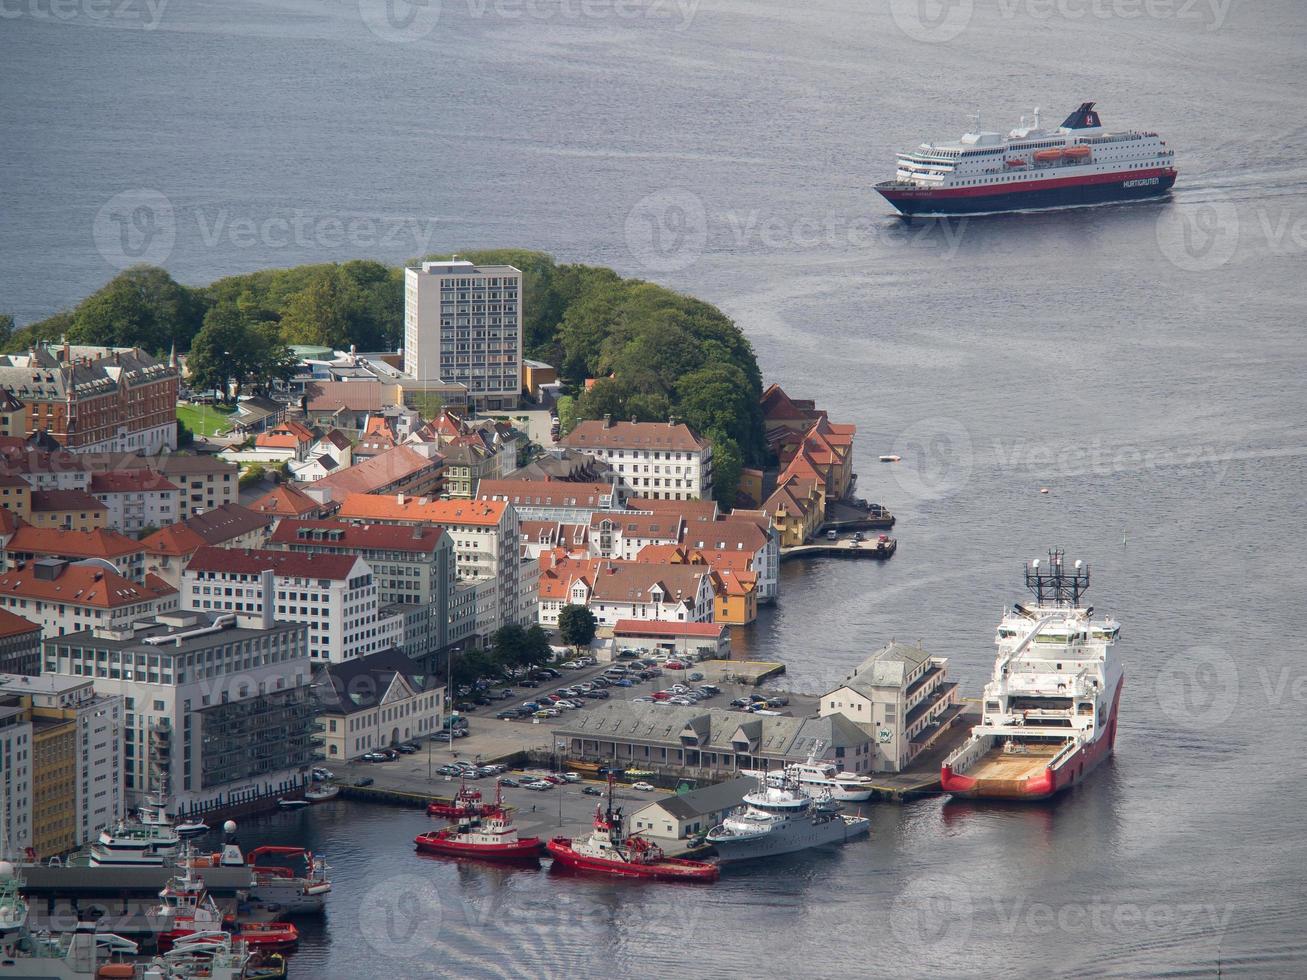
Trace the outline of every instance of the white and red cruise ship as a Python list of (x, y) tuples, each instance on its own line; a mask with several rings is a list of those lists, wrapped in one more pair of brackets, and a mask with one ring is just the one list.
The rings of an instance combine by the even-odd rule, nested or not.
[(1081, 607), (1081, 599), (1089, 585), (1089, 568), (1080, 561), (1067, 570), (1061, 551), (1052, 551), (1047, 566), (1036, 559), (1025, 568), (1026, 585), (1035, 594), (1034, 604), (1017, 604), (1002, 616), (996, 639), (998, 654), (991, 679), (984, 688), (981, 723), (974, 727), (968, 741), (944, 760), (941, 771), (941, 789), (957, 796), (1033, 800), (1049, 797), (1080, 782), (1113, 751), (1119, 701), (1125, 675), (1114, 651), (1121, 625), (1110, 619), (1092, 620), (1093, 607)]
[(1109, 132), (1103, 127), (1094, 102), (1085, 102), (1054, 131), (1040, 128), (1040, 111), (1036, 109), (1033, 127), (1023, 118), (1019, 127), (1006, 134), (981, 131), (977, 117), (976, 131), (965, 134), (956, 142), (922, 144), (918, 149), (898, 154), (896, 179), (875, 184), (875, 189), (904, 215), (959, 215), (1076, 206), (1158, 197), (1169, 192), (1177, 177), (1173, 152), (1155, 132), (1132, 131)]

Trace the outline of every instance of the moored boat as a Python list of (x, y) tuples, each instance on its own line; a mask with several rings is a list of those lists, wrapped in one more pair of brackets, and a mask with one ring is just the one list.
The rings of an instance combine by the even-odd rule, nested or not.
[(135, 820), (121, 821), (112, 828), (104, 828), (91, 848), (89, 862), (92, 867), (105, 866), (163, 866), (167, 860), (176, 856), (181, 848), (182, 840), (167, 814), (165, 800), (152, 797), (139, 807)]
[(1052, 551), (1045, 567), (1038, 559), (1025, 566), (1025, 582), (1035, 597), (1033, 605), (1016, 604), (1002, 616), (996, 639), (998, 653), (991, 679), (984, 688), (981, 720), (966, 743), (945, 759), (941, 768), (941, 789), (956, 796), (1021, 800), (1041, 800), (1079, 783), (1113, 752), (1124, 673), (1114, 649), (1121, 625), (1110, 619), (1092, 620), (1093, 607), (1082, 607), (1081, 600), (1089, 585), (1089, 567), (1078, 561), (1068, 571), (1061, 551)]
[(291, 915), (316, 914), (324, 912), (326, 897), (332, 889), (325, 860), (304, 847), (268, 845), (255, 848), (247, 855), (243, 853), (236, 839), (237, 823), (228, 820), (224, 825), (225, 841), (221, 852), (191, 856), (186, 860), (191, 868), (224, 867), (249, 867), (254, 874), (254, 883), (248, 894), (251, 901), (277, 907)]
[(502, 800), (502, 796), (497, 782), (496, 798), (494, 804), (458, 816), (456, 825), (439, 830), (419, 834), (414, 840), (417, 851), (421, 853), (496, 861), (536, 861), (544, 851), (545, 846), (539, 837), (520, 837)]
[(427, 807), (428, 815), (444, 817), (456, 819), (464, 815), (479, 812), (483, 805), (481, 791), (469, 787), (464, 782), (453, 800), (448, 802), (436, 801), (430, 802)]
[(614, 777), (610, 775), (606, 807), (597, 804), (592, 833), (585, 839), (555, 837), (545, 846), (557, 869), (619, 877), (641, 878), (665, 881), (715, 882), (721, 874), (716, 863), (685, 859), (667, 858), (659, 846), (637, 834), (627, 835), (624, 831), (624, 816), (622, 810), (613, 806), (613, 791)]
[(314, 783), (304, 792), (304, 799), (311, 803), (325, 802), (335, 798), (339, 795), (340, 787), (334, 784), (320, 783)]
[(843, 843), (869, 833), (870, 822), (866, 817), (842, 814), (839, 806), (826, 791), (805, 791), (790, 773), (784, 772), (779, 782), (770, 781), (764, 773), (760, 776), (758, 789), (745, 795), (741, 806), (707, 834), (706, 841), (714, 847), (724, 863), (776, 856), (829, 844)]

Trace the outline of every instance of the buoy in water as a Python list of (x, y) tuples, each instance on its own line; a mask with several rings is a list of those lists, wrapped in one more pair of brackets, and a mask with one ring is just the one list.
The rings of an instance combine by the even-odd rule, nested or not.
[(1049, 494), (1050, 492), (1049, 488), (1045, 487), (1038, 490), (1042, 494)]

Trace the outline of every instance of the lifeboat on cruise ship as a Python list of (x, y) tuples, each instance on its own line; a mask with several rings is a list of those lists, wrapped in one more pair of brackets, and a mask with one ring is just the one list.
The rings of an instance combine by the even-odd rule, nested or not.
[(1018, 157), (1011, 157), (1006, 159), (1005, 163), (1008, 168), (1023, 168), (1027, 166), (1027, 162), (1024, 158)]
[(1089, 146), (1081, 145), (1077, 145), (1065, 148), (1064, 155), (1067, 159), (1081, 161), (1088, 161), (1092, 155), (1092, 151)]
[(1051, 148), (1036, 151), (1034, 155), (1036, 162), (1045, 163), (1052, 163), (1059, 162), (1063, 159), (1065, 152), (1062, 148)]

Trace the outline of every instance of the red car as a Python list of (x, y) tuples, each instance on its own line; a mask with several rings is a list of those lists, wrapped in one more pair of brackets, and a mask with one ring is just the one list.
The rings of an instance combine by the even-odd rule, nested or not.
[(669, 669), (676, 670), (681, 670), (685, 669), (685, 665), (682, 662), (673, 660), (666, 661), (664, 666)]
[(651, 694), (652, 698), (657, 701), (665, 701), (671, 698), (672, 696), (669, 692), (663, 691), (658, 691)]

